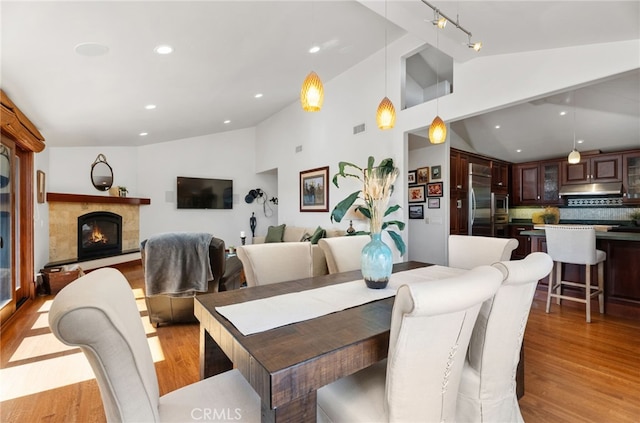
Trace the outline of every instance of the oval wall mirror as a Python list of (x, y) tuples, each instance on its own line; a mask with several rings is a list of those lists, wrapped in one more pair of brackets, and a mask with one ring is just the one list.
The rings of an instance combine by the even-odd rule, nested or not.
[(107, 164), (106, 158), (103, 154), (99, 154), (94, 162), (91, 167), (91, 179), (93, 186), (97, 189), (101, 191), (106, 191), (110, 189), (113, 183), (113, 173), (112, 169), (108, 163)]

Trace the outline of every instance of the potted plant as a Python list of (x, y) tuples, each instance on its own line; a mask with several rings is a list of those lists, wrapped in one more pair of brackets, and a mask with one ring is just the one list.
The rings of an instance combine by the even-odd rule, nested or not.
[(120, 198), (121, 197), (126, 197), (128, 192), (127, 188), (124, 186), (119, 186), (118, 189)]
[[(356, 210), (369, 219), (369, 231), (357, 231), (348, 235), (358, 235), (369, 234), (373, 240), (362, 249), (362, 271), (364, 279), (368, 286), (372, 288), (385, 288), (393, 267), (391, 250), (381, 239), (381, 234), (383, 230), (387, 231), (402, 256), (406, 251), (405, 243), (399, 233), (388, 228), (396, 226), (399, 231), (404, 229), (406, 223), (396, 220), (383, 221), (385, 217), (399, 209), (399, 205), (388, 206), (390, 196), (393, 191), (393, 185), (398, 175), (398, 169), (394, 165), (393, 160), (389, 158), (382, 160), (378, 166), (374, 166), (375, 159), (369, 156), (367, 167), (363, 168), (348, 162), (339, 162), (339, 171), (333, 176), (333, 184), (339, 188), (338, 181), (339, 176), (345, 178), (350, 177), (360, 180), (363, 184), (362, 189), (357, 190), (338, 203), (330, 214), (331, 221), (340, 222), (358, 198), (362, 199), (365, 204), (357, 206)], [(358, 172), (352, 173), (346, 172), (346, 168), (353, 168)]]
[(554, 209), (553, 208), (548, 206), (544, 210), (541, 216), (542, 216), (543, 222), (546, 224), (557, 224), (558, 222), (558, 216)]
[(636, 210), (632, 212), (631, 212), (629, 216), (630, 220), (632, 221), (635, 226), (640, 226), (640, 210)]

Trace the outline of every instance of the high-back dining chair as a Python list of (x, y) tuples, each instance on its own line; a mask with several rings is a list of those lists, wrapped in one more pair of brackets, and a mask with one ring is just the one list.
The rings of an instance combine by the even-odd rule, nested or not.
[(117, 269), (102, 268), (87, 274), (68, 285), (57, 294), (49, 311), (49, 325), (54, 335), (65, 344), (80, 347), (93, 369), (99, 386), (107, 421), (112, 422), (172, 422), (203, 421), (206, 413), (228, 413), (227, 419), (254, 422), (260, 420), (260, 398), (237, 369), (232, 370), (187, 386), (160, 397), (155, 369), (147, 339), (131, 287), (125, 278)]
[(495, 294), (503, 279), (502, 272), (490, 266), (481, 266), (456, 277), (401, 286), (397, 292), (392, 312), (388, 355), (387, 359), (347, 377), (342, 378), (318, 390), (317, 395), (317, 421), (344, 422), (434, 422), (455, 421), (456, 402), (461, 373), (467, 347), (481, 304)]
[(470, 269), (482, 265), (490, 265), (499, 261), (510, 260), (512, 252), (517, 247), (519, 243), (517, 239), (509, 238), (500, 238), (479, 236), (449, 235), (448, 250), (448, 266), (457, 268)]
[(496, 262), (493, 266), (502, 272), (505, 279), (495, 295), (483, 303), (473, 330), (462, 375), (458, 396), (456, 420), (460, 422), (523, 422), (517, 400), (516, 389), (516, 371), (520, 358), (520, 351), (527, 321), (538, 281), (548, 275), (553, 265), (551, 258), (545, 253), (535, 252), (521, 260)]
[(254, 244), (237, 247), (237, 254), (243, 265), (247, 286), (263, 285), (311, 277), (313, 273), (312, 246), (310, 242), (283, 242), (277, 243)]
[(319, 239), (318, 245), (324, 252), (327, 263), (329, 274), (357, 270), (361, 268), (361, 264), (362, 250), (366, 244), (371, 241), (370, 235), (356, 235), (354, 236), (345, 236)]
[[(596, 249), (596, 236), (594, 226), (547, 225), (545, 229), (545, 233), (548, 253), (554, 261), (555, 271), (551, 273), (549, 280), (546, 307), (546, 313), (550, 312), (551, 298), (556, 298), (559, 305), (561, 299), (584, 303), (586, 307), (586, 322), (591, 323), (591, 298), (598, 296), (599, 312), (604, 314), (604, 262), (606, 258), (606, 252)], [(586, 266), (584, 281), (566, 281), (562, 279), (562, 263), (570, 263)], [(562, 292), (563, 285), (582, 288), (585, 294), (581, 297), (566, 295)], [(591, 265), (597, 265), (597, 285), (591, 285)]]

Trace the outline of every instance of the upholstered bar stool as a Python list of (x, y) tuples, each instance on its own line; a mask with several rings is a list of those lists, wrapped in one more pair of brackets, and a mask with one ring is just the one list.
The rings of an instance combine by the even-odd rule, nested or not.
[[(606, 258), (606, 252), (596, 249), (596, 241), (595, 230), (593, 226), (580, 226), (554, 225), (545, 227), (547, 250), (554, 262), (555, 271), (550, 272), (546, 308), (548, 314), (550, 310), (551, 298), (556, 298), (559, 305), (562, 299), (586, 303), (586, 322), (591, 322), (591, 298), (598, 296), (599, 309), (600, 313), (604, 314), (604, 262)], [(566, 281), (562, 280), (562, 263), (586, 265), (584, 282)], [(585, 289), (585, 294), (582, 298), (563, 294), (562, 290), (563, 286), (579, 287)], [(597, 285), (591, 285), (591, 266), (597, 264)]]

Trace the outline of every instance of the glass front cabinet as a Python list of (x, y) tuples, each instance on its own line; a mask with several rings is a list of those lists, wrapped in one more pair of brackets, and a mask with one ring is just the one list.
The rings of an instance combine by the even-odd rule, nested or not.
[(624, 194), (623, 201), (628, 204), (640, 204), (640, 151), (636, 151), (623, 154), (623, 176)]

